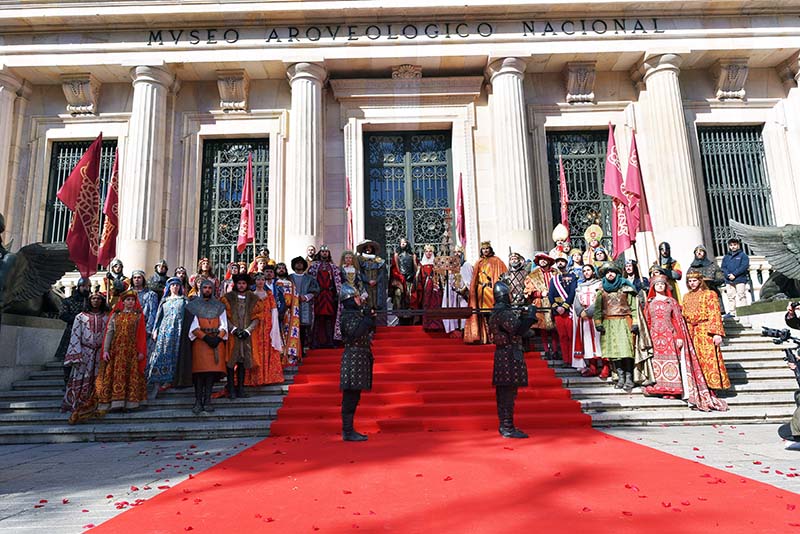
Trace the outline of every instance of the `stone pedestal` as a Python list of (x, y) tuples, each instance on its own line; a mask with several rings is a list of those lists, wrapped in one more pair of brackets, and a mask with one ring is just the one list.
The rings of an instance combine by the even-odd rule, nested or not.
[(666, 241), (671, 244), (672, 256), (680, 262), (685, 273), (693, 258), (693, 248), (703, 242), (703, 236), (697, 187), (694, 176), (679, 80), (680, 56), (675, 53), (647, 57), (634, 74), (644, 85), (646, 96), (642, 101), (643, 128), (639, 132), (638, 139), (648, 138), (654, 141), (647, 143), (647, 152), (643, 159), (646, 165), (643, 178), (657, 241)]
[(53, 359), (66, 325), (61, 320), (38, 317), (32, 317), (16, 315), (5, 313), (2, 317), (2, 324), (0, 328), (0, 392), (11, 389), (13, 382), (27, 378), (30, 373), (41, 369), (43, 365)]
[(149, 66), (139, 66), (132, 70), (134, 92), (128, 138), (120, 178), (120, 228), (117, 245), (117, 255), (124, 262), (126, 274), (133, 269), (143, 269), (147, 272), (162, 256), (162, 222), (166, 182), (165, 169), (166, 158), (167, 96), (174, 79), (173, 73), (163, 67)]
[(322, 203), (323, 189), (322, 158), (323, 158), (322, 91), (327, 75), (325, 68), (321, 65), (312, 63), (297, 63), (288, 68), (287, 73), (291, 87), (291, 111), (289, 125), (286, 189), (284, 244), (283, 258), (305, 256), (306, 247), (310, 244), (321, 246), (323, 221)]
[[(10, 73), (0, 70), (0, 213), (5, 215), (7, 229), (11, 228), (10, 218), (12, 209), (12, 200), (16, 196), (12, 194), (13, 184), (13, 177), (11, 173), (12, 149), (14, 138), (14, 112), (17, 93), (22, 88), (22, 82)], [(7, 240), (9, 236), (3, 236)]]
[(492, 85), (492, 92), (489, 102), (492, 117), (494, 161), (494, 181), (496, 185), (497, 236), (481, 236), (482, 240), (491, 237), (496, 251), (505, 251), (508, 247), (527, 256), (534, 246), (534, 220), (530, 160), (529, 134), (526, 124), (526, 109), (523, 86), (523, 78), (526, 66), (521, 59), (510, 57), (491, 62), (486, 69), (487, 78)]

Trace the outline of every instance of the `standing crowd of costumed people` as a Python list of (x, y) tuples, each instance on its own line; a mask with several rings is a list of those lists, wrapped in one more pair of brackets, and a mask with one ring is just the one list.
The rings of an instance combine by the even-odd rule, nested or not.
[[(716, 394), (731, 388), (720, 349), (723, 336), (723, 291), (731, 314), (746, 301), (748, 259), (737, 239), (730, 239), (728, 253), (719, 267), (700, 244), (694, 249), (694, 260), (686, 272), (674, 258), (668, 242), (659, 244), (658, 259), (645, 274), (636, 260), (616, 264), (602, 242), (602, 229), (592, 224), (585, 233), (586, 250), (571, 247), (566, 229), (559, 225), (554, 232), (555, 248), (526, 257), (518, 251), (510, 251), (507, 266), (488, 241), (480, 243), (480, 255), (473, 265), (466, 260), (463, 249), (457, 246), (447, 258), (437, 258), (434, 246), (425, 246), (419, 256), (407, 239), (401, 239), (389, 256), (382, 258), (380, 244), (369, 239), (342, 253), (338, 265), (328, 246), (308, 246), (306, 257), (295, 257), (288, 266), (272, 259), (267, 249), (261, 249), (251, 263), (230, 262), (219, 277), (208, 258), (200, 258), (193, 273), (180, 266), (170, 275), (166, 260), (156, 264), (150, 278), (140, 269), (126, 275), (122, 261), (112, 260), (100, 286), (92, 288), (88, 279), (79, 280), (72, 295), (64, 301), (61, 318), (68, 324), (57, 352), (64, 362), (66, 390), (62, 406), (72, 424), (114, 410), (134, 410), (171, 388), (195, 387), (194, 414), (213, 412), (212, 398), (248, 396), (246, 388), (283, 382), (283, 367), (300, 364), (311, 348), (347, 347), (349, 371), (342, 370), (343, 434), (347, 439), (362, 440), (352, 424), (360, 393), (371, 385), (371, 355), (368, 340), (376, 326), (420, 323), (428, 331), (442, 331), (467, 343), (497, 344), (495, 377), (501, 433), (515, 438), (523, 433), (513, 425), (513, 401), (518, 387), (524, 384), (518, 353), (538, 349), (546, 359), (559, 359), (586, 376), (611, 381), (615, 387), (629, 392), (640, 386), (644, 395), (680, 399), (700, 410), (727, 409)], [(480, 313), (454, 318), (406, 312), (444, 308), (496, 309), (503, 317)], [(223, 379), (226, 387), (213, 394), (214, 385)]]

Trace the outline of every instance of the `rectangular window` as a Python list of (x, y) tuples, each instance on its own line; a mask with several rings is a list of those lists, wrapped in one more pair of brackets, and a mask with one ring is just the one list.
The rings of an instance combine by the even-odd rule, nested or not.
[(223, 275), (229, 261), (252, 261), (255, 255), (251, 243), (241, 255), (236, 250), (241, 210), (241, 199), (249, 152), (253, 155), (253, 168), (255, 215), (255, 248), (270, 248), (267, 242), (268, 230), (269, 177), (269, 140), (264, 139), (231, 139), (205, 140), (203, 147), (203, 161), (201, 190), (199, 255), (210, 259), (212, 267), (217, 275)]
[[(57, 193), (81, 158), (93, 141), (54, 141), (52, 147), (48, 184), (43, 242), (48, 243), (64, 243), (71, 220), (72, 214), (56, 196)], [(100, 171), (100, 228), (101, 233), (104, 218), (102, 211), (107, 190), (107, 185), (110, 180), (117, 146), (117, 141), (113, 139), (103, 140), (101, 152)]]
[(559, 167), (559, 157), (563, 160), (568, 196), (568, 211), (570, 231), (570, 240), (573, 247), (585, 249), (586, 245), (583, 235), (588, 225), (597, 224), (603, 229), (604, 237), (602, 241), (603, 246), (610, 250), (611, 244), (611, 199), (603, 194), (603, 188), (608, 134), (606, 130), (591, 130), (589, 131), (576, 131), (552, 132), (547, 134), (549, 181), (553, 222), (554, 227), (560, 222)]
[(757, 226), (774, 224), (774, 212), (772, 204), (770, 184), (765, 163), (765, 154), (762, 136), (762, 126), (715, 126), (711, 127), (698, 127), (698, 137), (714, 255), (723, 255), (727, 250), (727, 240), (734, 236), (729, 224), (729, 220)]

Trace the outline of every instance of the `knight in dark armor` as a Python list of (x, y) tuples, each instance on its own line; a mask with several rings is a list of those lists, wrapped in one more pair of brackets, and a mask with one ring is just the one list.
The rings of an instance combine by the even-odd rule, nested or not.
[(526, 298), (524, 293), (525, 289), (525, 280), (530, 272), (526, 264), (525, 259), (522, 255), (516, 252), (512, 252), (509, 257), (509, 270), (501, 275), (501, 280), (508, 284), (510, 291), (511, 304), (516, 305), (521, 305), (525, 303)]
[[(414, 289), (416, 273), (418, 268), (418, 263), (417, 258), (410, 244), (406, 238), (400, 238), (399, 244), (392, 258), (392, 264), (390, 270), (390, 289), (392, 300), (393, 310), (397, 310), (412, 309), (414, 300)], [(413, 321), (413, 318), (407, 318), (399, 314), (402, 323), (409, 324)]]
[(169, 268), (166, 260), (162, 258), (154, 267), (154, 273), (150, 278), (148, 282), (148, 287), (151, 291), (155, 292), (159, 300), (160, 300), (165, 291), (167, 279), (169, 278), (168, 273)]
[(348, 284), (343, 284), (340, 294), (340, 300), (343, 306), (340, 325), (344, 347), (340, 371), (340, 389), (342, 393), (342, 440), (347, 441), (367, 441), (367, 436), (354, 430), (354, 418), (357, 406), (359, 402), (362, 390), (370, 390), (372, 386), (373, 355), (371, 349), (371, 340), (375, 327), (375, 311), (365, 315), (361, 307), (361, 299), (356, 290)]
[[(78, 281), (71, 295), (63, 300), (59, 315), (59, 319), (65, 322), (66, 326), (60, 342), (55, 354), (56, 359), (62, 361), (64, 360), (70, 343), (72, 331), (75, 319), (85, 309), (90, 292), (91, 283), (89, 279), (81, 277)], [(65, 364), (64, 369), (64, 382), (66, 386), (71, 373), (71, 366)]]
[(493, 293), (495, 302), (494, 309), (489, 319), (489, 333), (496, 346), (495, 350), (492, 382), (496, 390), (496, 398), (499, 422), (499, 433), (505, 438), (528, 438), (527, 434), (516, 428), (513, 420), (515, 400), (518, 388), (528, 386), (527, 366), (524, 359), (523, 336), (536, 320), (536, 308), (530, 305), (522, 318), (519, 311), (511, 308), (510, 286), (501, 280), (494, 284)]

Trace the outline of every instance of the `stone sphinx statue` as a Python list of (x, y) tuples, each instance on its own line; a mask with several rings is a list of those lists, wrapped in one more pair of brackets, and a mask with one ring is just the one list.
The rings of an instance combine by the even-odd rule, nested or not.
[(5, 219), (0, 213), (0, 312), (11, 312), (26, 315), (40, 315), (55, 306), (55, 312), (58, 308), (55, 293), (51, 291), (52, 285), (56, 282), (68, 271), (76, 269), (64, 244), (31, 244), (23, 247), (15, 253), (11, 252), (2, 239), (2, 235), (5, 230)]
[(772, 273), (761, 289), (760, 301), (769, 301), (783, 298), (794, 299), (800, 298), (800, 225), (786, 225), (782, 227), (768, 226), (750, 226), (731, 220), (730, 225), (733, 230), (756, 254), (764, 256), (772, 266)]

